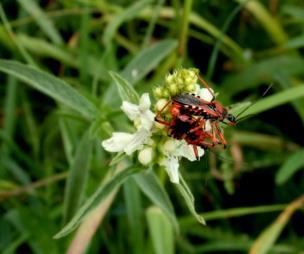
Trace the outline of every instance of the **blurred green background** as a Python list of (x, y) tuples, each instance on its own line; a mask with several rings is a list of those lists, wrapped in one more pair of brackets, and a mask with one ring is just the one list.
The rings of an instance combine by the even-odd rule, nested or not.
[[(303, 214), (304, 166), (304, 2), (300, 0), (203, 0), (170, 0), (113, 1), (85, 0), (72, 1), (64, 0), (1, 0), (0, 13), (1, 20), (0, 33), (0, 106), (0, 253), (6, 253), (253, 253), (304, 253), (304, 218)], [(155, 169), (152, 178), (126, 177), (121, 181), (110, 174), (116, 166), (110, 166), (113, 155), (104, 151), (99, 143), (114, 131), (130, 130), (130, 122), (120, 110), (121, 100), (117, 94), (117, 88), (108, 71), (115, 71), (131, 84), (139, 94), (150, 92), (157, 84), (161, 84), (167, 73), (181, 66), (197, 68), (218, 94), (217, 99), (225, 105), (234, 105), (241, 102), (255, 103), (247, 113), (248, 117), (233, 127), (225, 128), (225, 135), (229, 144), (227, 150), (215, 149), (210, 151), (198, 162), (183, 161), (180, 169), (194, 196), (196, 209), (206, 220), (207, 226), (200, 225), (189, 212), (178, 191), (160, 169)], [(95, 191), (100, 189), (101, 195), (95, 200), (94, 209), (74, 232), (60, 239), (53, 238)], [(175, 232), (172, 219), (179, 222), (179, 231)], [(53, 76), (40, 74), (47, 72)]]

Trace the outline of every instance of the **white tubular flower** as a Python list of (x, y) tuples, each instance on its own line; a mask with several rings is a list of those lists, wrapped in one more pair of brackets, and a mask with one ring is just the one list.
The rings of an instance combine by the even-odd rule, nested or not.
[[(193, 149), (192, 145), (188, 145), (184, 140), (168, 140), (164, 143), (163, 148), (163, 152), (165, 156), (166, 157), (162, 159), (159, 164), (165, 167), (165, 169), (169, 176), (171, 182), (175, 183), (179, 183), (179, 170), (178, 172), (179, 164), (179, 158), (184, 157), (191, 161), (195, 161), (196, 159)], [(204, 151), (201, 147), (197, 147), (198, 151), (198, 156), (200, 157), (204, 155)]]
[(136, 125), (137, 129), (143, 128), (149, 131), (152, 127), (154, 122), (154, 113), (149, 109), (151, 105), (150, 99), (148, 93), (144, 93), (141, 97), (140, 100), (139, 105), (136, 105), (132, 103), (125, 101), (123, 103), (121, 107), (122, 111), (127, 115), (129, 119), (133, 121)]
[(151, 104), (150, 101), (149, 95), (150, 94), (146, 93), (141, 96), (140, 101), (138, 105), (124, 101), (121, 108), (122, 108), (123, 112), (127, 115), (129, 119), (133, 121), (136, 126), (137, 130), (135, 133), (115, 132), (112, 135), (112, 137), (102, 142), (104, 149), (110, 152), (124, 152), (128, 155), (131, 155), (134, 151), (142, 149), (143, 145), (149, 142), (151, 134), (151, 129), (153, 125), (154, 121), (154, 115), (149, 108)]
[(177, 157), (173, 156), (168, 156), (160, 162), (160, 165), (164, 166), (165, 169), (169, 177), (171, 182), (174, 183), (179, 183), (179, 172), (178, 170), (179, 166), (179, 162)]

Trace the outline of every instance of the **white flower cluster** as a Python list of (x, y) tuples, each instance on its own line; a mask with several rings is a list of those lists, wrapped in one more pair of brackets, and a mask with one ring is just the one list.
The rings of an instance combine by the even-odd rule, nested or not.
[[(122, 110), (133, 123), (136, 129), (135, 133), (118, 132), (114, 132), (110, 138), (101, 142), (104, 149), (110, 152), (123, 152), (130, 156), (133, 152), (138, 151), (138, 160), (141, 164), (146, 165), (156, 163), (164, 167), (172, 183), (179, 183), (179, 160), (183, 157), (191, 161), (196, 160), (192, 145), (188, 145), (184, 140), (176, 140), (166, 136), (162, 136), (162, 139), (157, 145), (153, 138), (153, 135), (161, 131), (161, 128), (154, 127), (158, 124), (154, 121), (155, 114), (150, 110), (151, 102), (148, 93), (144, 93), (141, 97), (138, 105), (125, 101), (123, 103), (121, 107)], [(203, 99), (209, 101), (213, 98), (213, 96), (208, 89), (202, 88), (197, 84), (193, 84), (194, 92)], [(163, 98), (156, 103), (157, 108), (161, 107), (166, 104), (167, 100)], [(204, 156), (204, 150), (198, 146), (198, 153), (199, 157)], [(192, 79), (195, 81), (198, 79)]]

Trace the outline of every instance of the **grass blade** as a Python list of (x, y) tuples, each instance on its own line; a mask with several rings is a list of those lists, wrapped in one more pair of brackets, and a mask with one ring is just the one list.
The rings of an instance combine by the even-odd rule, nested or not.
[(99, 226), (102, 222), (109, 209), (115, 198), (119, 188), (116, 187), (84, 220), (79, 228), (76, 233), (66, 253), (69, 254), (83, 254), (90, 245), (90, 243)]
[(175, 231), (178, 232), (179, 230), (173, 207), (171, 202), (167, 194), (161, 185), (158, 179), (153, 172), (149, 171), (145, 171), (141, 173), (134, 176), (134, 178), (136, 182), (144, 194), (156, 205), (161, 208), (163, 212), (167, 215), (171, 222), (173, 226)]
[(64, 204), (64, 223), (67, 223), (72, 217), (74, 215), (80, 204), (87, 178), (88, 174), (89, 168), (92, 152), (92, 143), (88, 136), (88, 131), (83, 136), (78, 145), (75, 156), (72, 163), (66, 183), (65, 189)]
[(130, 20), (137, 16), (140, 11), (150, 3), (153, 1), (149, 0), (143, 0), (141, 1), (137, 1), (132, 5), (126, 9), (121, 13), (120, 13), (112, 20), (106, 28), (103, 35), (103, 41), (105, 45), (109, 45), (113, 37), (121, 24), (126, 21)]
[(166, 39), (159, 42), (148, 48), (144, 49), (138, 53), (120, 74), (124, 78), (132, 84), (136, 83), (140, 80), (156, 67), (157, 67), (160, 62), (174, 50), (177, 46), (177, 41), (172, 39)]
[(147, 209), (146, 214), (147, 219), (150, 233), (152, 240), (153, 247), (156, 254), (171, 254), (175, 253), (174, 250), (174, 234), (173, 230), (172, 225), (167, 217), (159, 207), (151, 207)]
[(136, 254), (141, 254), (144, 247), (144, 231), (142, 201), (141, 197), (141, 193), (134, 179), (130, 178), (125, 182), (123, 187), (124, 191), (124, 196), (127, 215), (128, 221), (128, 229), (130, 237), (130, 244), (131, 250), (128, 252)]
[(13, 76), (20, 80), (24, 81), (25, 83), (56, 100), (79, 112), (84, 116), (88, 118), (92, 118), (97, 114), (97, 110), (93, 103), (88, 100), (77, 91), (73, 88), (63, 81), (45, 72), (38, 70), (34, 68), (15, 61), (0, 59), (0, 71), (4, 72)]
[[(4, 136), (8, 138), (9, 139), (13, 139), (14, 134), (15, 130), (16, 114), (16, 109), (17, 93), (18, 95), (17, 88), (17, 81), (15, 78), (11, 77), (8, 80), (8, 84), (6, 87), (6, 91), (4, 109), (4, 113), (3, 132)], [(1, 146), (1, 151), (2, 155), (7, 155), (10, 153), (10, 149), (7, 143), (2, 143)]]
[(75, 230), (88, 214), (90, 212), (107, 197), (113, 190), (121, 185), (127, 178), (140, 170), (137, 168), (131, 168), (131, 167), (121, 171), (115, 175), (109, 180), (101, 185), (87, 201), (82, 206), (75, 215), (64, 228), (59, 231), (53, 238), (57, 239), (65, 236), (74, 230)]
[(40, 26), (41, 30), (45, 33), (54, 44), (61, 45), (63, 44), (63, 41), (59, 33), (52, 22), (48, 17), (40, 8), (40, 7), (35, 1), (31, 0), (18, 0), (19, 4), (35, 19), (36, 23)]
[(293, 175), (300, 169), (304, 167), (304, 159), (303, 161), (304, 155), (304, 149), (302, 149), (298, 151), (290, 156), (286, 161), (280, 168), (277, 173), (275, 179), (277, 184), (280, 185), (284, 183)]
[(257, 114), (270, 109), (281, 105), (285, 103), (290, 102), (304, 96), (304, 84), (300, 85), (283, 91), (273, 95), (267, 97), (260, 100), (256, 103), (243, 114), (242, 117), (253, 114)]
[(249, 254), (263, 254), (268, 253), (268, 252), (275, 242), (288, 222), (295, 211), (300, 208), (304, 205), (304, 196), (302, 196), (287, 206), (286, 208), (272, 224), (264, 230), (256, 240), (252, 246), (249, 252)]
[[(119, 73), (121, 77), (127, 81), (132, 85), (139, 81), (144, 77), (151, 71), (168, 55), (177, 47), (177, 40), (167, 39), (153, 45), (152, 47), (146, 48), (139, 52), (125, 68), (124, 70)], [(109, 104), (113, 105), (115, 101), (116, 96), (114, 96), (115, 92), (115, 87), (112, 83), (107, 91), (104, 96), (104, 101)]]

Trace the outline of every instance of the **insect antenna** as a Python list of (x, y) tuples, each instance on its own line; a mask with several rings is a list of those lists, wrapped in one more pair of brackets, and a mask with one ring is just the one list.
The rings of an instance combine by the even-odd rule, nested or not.
[[(246, 107), (238, 114), (237, 114), (235, 118), (236, 118), (237, 122), (240, 122), (238, 121), (243, 120), (252, 116), (253, 116), (253, 114), (245, 116), (241, 118), (238, 118), (243, 114), (250, 108), (255, 105), (258, 101), (257, 99), (256, 101), (252, 103)], [(262, 97), (264, 97), (272, 87), (274, 85), (272, 82), (272, 85), (271, 83), (263, 93), (261, 96)]]
[(210, 94), (213, 96), (212, 101), (214, 100), (215, 96), (214, 97), (214, 92), (213, 91), (205, 80), (199, 75), (198, 74), (198, 78), (201, 83), (206, 87), (204, 88), (207, 88)]

